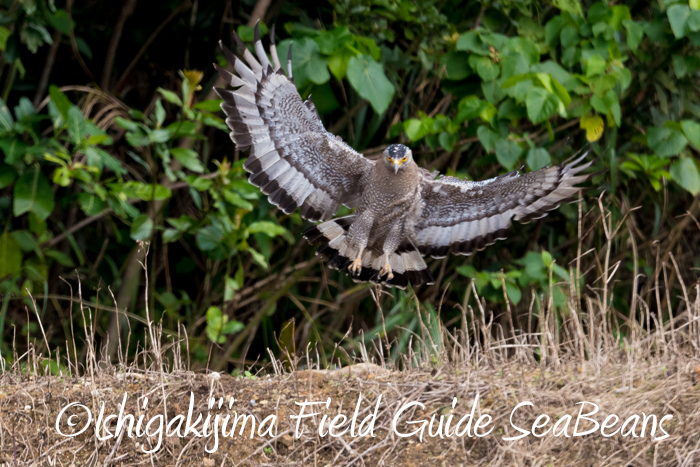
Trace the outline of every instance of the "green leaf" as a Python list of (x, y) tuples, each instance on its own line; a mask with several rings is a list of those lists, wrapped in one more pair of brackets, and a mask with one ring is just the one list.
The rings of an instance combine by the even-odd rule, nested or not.
[(115, 119), (115, 123), (124, 129), (131, 132), (140, 131), (140, 125), (137, 123), (133, 121), (120, 117), (116, 117)]
[(512, 170), (519, 158), (522, 152), (522, 148), (516, 143), (512, 141), (504, 139), (501, 139), (496, 142), (495, 148), (496, 156), (500, 164), (508, 170)]
[(429, 132), (429, 128), (424, 124), (422, 120), (413, 118), (404, 122), (404, 129), (408, 138), (412, 141), (416, 141), (421, 139), (425, 137)]
[(135, 147), (147, 146), (150, 145), (151, 141), (148, 135), (146, 135), (140, 132), (127, 132), (126, 137), (127, 142), (132, 146)]
[(166, 129), (157, 129), (149, 132), (148, 137), (149, 141), (155, 143), (163, 143), (167, 142), (170, 138), (170, 132)]
[(478, 98), (477, 96), (472, 95), (461, 99), (458, 105), (458, 113), (454, 123), (460, 124), (468, 120), (472, 120), (479, 116), (488, 103)]
[[(330, 78), (330, 74), (328, 70), (326, 58), (321, 53), (318, 45), (312, 38), (304, 37), (293, 41), (292, 52), (292, 68), (293, 78), (297, 88), (301, 90), (306, 88), (309, 83), (320, 84), (327, 82)], [(278, 49), (286, 57), (289, 46), (292, 41), (288, 39), (283, 41), (279, 44)], [(282, 59), (282, 67), (287, 72), (287, 61)]]
[(66, 121), (56, 107), (56, 104), (53, 103), (53, 101), (49, 101), (49, 115), (53, 124), (54, 129), (58, 130), (62, 128), (66, 125)]
[(315, 39), (315, 40), (319, 46), (321, 53), (328, 55), (333, 55), (342, 47), (353, 42), (353, 36), (347, 26), (339, 26), (330, 31), (322, 31)]
[(248, 231), (250, 234), (259, 233), (263, 233), (271, 237), (284, 234), (288, 231), (284, 227), (269, 221), (256, 221), (248, 226)]
[(77, 47), (80, 53), (81, 53), (89, 59), (92, 59), (92, 50), (84, 39), (80, 37), (75, 37)]
[[(692, 10), (688, 18), (687, 24), (687, 28), (694, 32), (700, 31), (700, 11)], [(692, 43), (692, 38), (691, 41)], [(693, 44), (696, 45), (698, 44)]]
[(617, 94), (613, 90), (609, 90), (603, 97), (596, 95), (592, 96), (590, 102), (592, 107), (601, 114), (612, 114), (616, 124), (619, 126), (621, 122), (621, 110)]
[(240, 289), (240, 286), (236, 279), (227, 276), (225, 279), (224, 301), (229, 301), (233, 299), (236, 291)]
[(1, 279), (8, 275), (20, 272), (22, 263), (22, 254), (19, 245), (13, 237), (8, 232), (4, 232), (0, 237), (0, 279)]
[(171, 103), (179, 106), (182, 107), (183, 103), (179, 96), (175, 93), (171, 91), (169, 91), (159, 87), (157, 91), (161, 93), (161, 94), (165, 100)]
[(493, 103), (488, 102), (480, 111), (479, 116), (483, 122), (489, 122), (498, 114), (498, 110)]
[(63, 9), (58, 9), (55, 13), (46, 15), (51, 26), (66, 35), (70, 34), (73, 28), (73, 24), (71, 19), (68, 13)]
[(519, 303), (522, 297), (522, 294), (518, 286), (512, 283), (506, 282), (505, 286), (507, 295), (511, 302), (516, 305)]
[(612, 14), (609, 23), (615, 30), (620, 30), (624, 21), (631, 21), (631, 13), (629, 7), (625, 5), (616, 5), (612, 7)]
[(9, 29), (3, 26), (0, 26), (0, 51), (5, 52), (7, 47), (7, 41), (9, 38), (11, 34)]
[(684, 135), (676, 129), (664, 127), (649, 127), (647, 134), (647, 144), (656, 154), (662, 157), (669, 157), (677, 155), (680, 151), (684, 149), (688, 141)]
[(81, 208), (86, 215), (91, 216), (95, 215), (99, 213), (104, 210), (104, 203), (97, 196), (87, 193), (81, 193), (78, 197), (78, 201)]
[(226, 340), (222, 334), (223, 328), (228, 318), (228, 316), (222, 314), (221, 310), (217, 307), (213, 306), (208, 308), (206, 315), (206, 323), (207, 321), (206, 331), (207, 337), (213, 342), (219, 344), (223, 344)]
[(482, 39), (478, 31), (472, 31), (462, 34), (456, 44), (456, 49), (460, 51), (469, 51), (479, 55), (488, 56), (490, 52), (489, 47)]
[(469, 65), (470, 56), (464, 52), (458, 51), (451, 51), (442, 56), (441, 63), (445, 68), (445, 78), (451, 80), (461, 80), (472, 74), (472, 69)]
[(139, 182), (131, 181), (129, 182), (108, 184), (108, 186), (113, 192), (122, 193), (128, 198), (136, 199), (140, 199), (144, 201), (161, 200), (169, 199), (171, 197), (172, 193), (169, 188), (162, 185), (154, 184), (146, 184)]
[(87, 133), (88, 127), (87, 122), (81, 110), (76, 105), (71, 105), (68, 114), (68, 131), (71, 137), (72, 141), (75, 145), (80, 145), (82, 140)]
[(499, 119), (512, 120), (518, 120), (527, 116), (526, 109), (525, 107), (517, 104), (513, 98), (509, 98), (500, 105), (498, 109), (498, 115)]
[(549, 165), (551, 162), (551, 158), (547, 150), (543, 148), (531, 148), (528, 152), (527, 159), (526, 159), (528, 167), (533, 171), (538, 170)]
[(43, 220), (47, 219), (54, 209), (54, 195), (49, 182), (40, 170), (39, 166), (35, 166), (34, 169), (27, 170), (15, 183), (13, 197), (13, 213), (16, 217), (28, 212), (33, 212), (39, 219)]
[(490, 129), (485, 125), (483, 125), (478, 127), (477, 132), (478, 137), (480, 141), (484, 147), (487, 151), (487, 152), (491, 152), (495, 150), (496, 144), (499, 139), (499, 135), (494, 131)]
[(358, 51), (349, 47), (344, 47), (329, 58), (328, 62), (328, 66), (331, 72), (338, 80), (342, 80), (346, 75), (348, 63), (351, 58), (358, 55)]
[(501, 55), (520, 55), (526, 60), (528, 65), (532, 65), (539, 62), (540, 58), (540, 52), (538, 46), (529, 39), (521, 37), (514, 37), (507, 40), (501, 51)]
[(469, 64), (471, 68), (476, 70), (480, 77), (485, 81), (491, 81), (497, 78), (500, 73), (500, 67), (489, 58), (476, 55), (471, 55), (469, 58)]
[(67, 255), (59, 251), (55, 250), (50, 250), (46, 252), (46, 256), (53, 259), (62, 265), (66, 267), (71, 268), (75, 267), (74, 261)]
[(381, 55), (381, 51), (377, 45), (375, 40), (369, 37), (359, 36), (354, 35), (353, 38), (355, 41), (356, 45), (362, 55), (363, 54), (369, 55), (376, 61), (380, 60)]
[(64, 122), (67, 122), (69, 119), (69, 113), (71, 106), (70, 102), (66, 96), (57, 86), (51, 85), (49, 89), (49, 95), (51, 100), (54, 104), (62, 117)]
[(135, 240), (140, 240), (144, 241), (149, 239), (153, 230), (154, 224), (153, 220), (146, 214), (142, 214), (133, 221), (130, 232), (130, 237)]
[(193, 172), (200, 173), (204, 171), (204, 167), (200, 161), (197, 154), (194, 150), (186, 148), (171, 148), (169, 151), (182, 165)]
[(459, 133), (454, 133), (442, 132), (439, 136), (439, 140), (440, 144), (446, 151), (451, 152), (453, 151), (455, 145), (459, 139)]
[[(254, 28), (244, 25), (239, 25), (237, 29), (237, 33), (243, 42), (254, 42)], [(263, 37), (268, 34), (268, 29), (265, 23), (261, 22), (258, 24), (259, 28), (261, 37)]]
[(0, 189), (5, 188), (10, 185), (14, 182), (17, 176), (17, 171), (12, 166), (3, 164), (0, 163)]
[(673, 32), (676, 38), (679, 39), (685, 36), (686, 30), (686, 26), (690, 13), (690, 9), (688, 5), (682, 5), (676, 4), (669, 7), (667, 11), (667, 15)]
[(5, 103), (1, 98), (0, 100), (0, 134), (12, 131), (13, 127), (14, 121), (9, 109)]
[(670, 167), (670, 173), (674, 180), (682, 187), (694, 195), (698, 195), (700, 192), (700, 173), (698, 161), (690, 157), (686, 157), (680, 159)]
[(167, 218), (168, 223), (172, 225), (176, 229), (183, 232), (188, 230), (194, 224), (194, 220), (188, 216), (183, 215), (179, 218)]
[(181, 238), (182, 234), (182, 233), (175, 229), (166, 228), (163, 232), (163, 234), (162, 238), (164, 243), (168, 243), (173, 242)]
[(530, 72), (530, 66), (525, 58), (521, 55), (510, 54), (512, 55), (501, 55), (499, 58), (499, 62), (501, 70), (501, 78), (509, 78), (517, 75), (521, 75)]
[(688, 72), (688, 64), (686, 61), (684, 56), (674, 54), (672, 57), (673, 63), (673, 67), (677, 78), (683, 78)]
[(553, 89), (553, 91), (557, 96), (562, 103), (564, 108), (568, 108), (571, 103), (571, 98), (568, 92), (565, 87), (552, 77), (551, 82)]
[(475, 269), (472, 265), (464, 265), (456, 268), (457, 272), (463, 275), (472, 279), (474, 279), (477, 277), (477, 273)]
[(529, 119), (534, 123), (539, 123), (544, 121), (551, 117), (556, 111), (560, 102), (557, 96), (540, 87), (533, 87), (528, 92), (526, 98), (526, 105)]
[(347, 71), (347, 76), (350, 83), (362, 98), (368, 100), (377, 114), (383, 114), (387, 109), (392, 100), (395, 90), (393, 85), (385, 75), (382, 66), (367, 55), (360, 55), (349, 60)]
[(641, 25), (631, 20), (624, 20), (623, 23), (627, 31), (627, 41), (628, 45), (633, 51), (637, 50), (642, 39), (643, 39), (644, 29)]
[(29, 147), (27, 144), (18, 138), (13, 137), (9, 138), (4, 138), (0, 139), (0, 148), (5, 155), (5, 164), (13, 165), (20, 161), (28, 151)]
[(579, 38), (579, 34), (577, 28), (570, 25), (565, 27), (561, 30), (560, 37), (562, 48), (567, 48), (572, 47), (578, 44)]
[(155, 105), (155, 113), (156, 121), (159, 128), (163, 123), (165, 119), (166, 115), (164, 108), (160, 99), (157, 99)]
[[(241, 331), (246, 327), (242, 322), (235, 320), (231, 320), (226, 322), (222, 329), (222, 334), (233, 334)], [(229, 317), (224, 317), (227, 318)]]
[(563, 26), (564, 22), (561, 16), (555, 16), (550, 20), (548, 21), (545, 27), (545, 43), (548, 45), (553, 45), (555, 39), (559, 37)]
[(220, 104), (224, 101), (221, 99), (212, 99), (197, 103), (193, 108), (199, 110), (207, 111), (213, 113), (217, 112), (221, 110)]
[(237, 192), (231, 191), (223, 191), (223, 195), (225, 200), (230, 204), (244, 210), (251, 211), (254, 209), (253, 204), (246, 200), (241, 197)]
[(217, 227), (212, 225), (203, 228), (196, 234), (196, 241), (200, 250), (205, 251), (210, 251), (215, 249), (224, 241), (224, 233)]
[(122, 163), (108, 152), (98, 147), (87, 147), (85, 150), (89, 165), (94, 165), (101, 168), (104, 166), (113, 171), (118, 176), (124, 175), (128, 171), (122, 165)]
[(545, 268), (550, 268), (553, 262), (553, 259), (551, 255), (548, 251), (542, 251), (541, 256), (542, 254), (542, 258)]
[(255, 262), (265, 269), (269, 269), (269, 265), (267, 261), (264, 256), (259, 252), (249, 247), (246, 251), (251, 254), (252, 257)]
[[(313, 102), (316, 108), (317, 112), (321, 115), (331, 112), (340, 107), (340, 104), (336, 98), (329, 81), (321, 85), (314, 86), (309, 97), (313, 96)], [(225, 130), (228, 132), (227, 126)]]
[(580, 16), (583, 16), (581, 4), (579, 0), (553, 0), (552, 4), (563, 11)]
[(587, 65), (586, 76), (590, 77), (605, 73), (606, 66), (606, 62), (604, 58), (599, 55), (593, 55), (588, 58)]
[(212, 180), (194, 176), (195, 175), (191, 175), (186, 177), (186, 181), (188, 182), (191, 187), (200, 192), (206, 191), (206, 190), (210, 189), (213, 184)]
[(692, 120), (681, 120), (681, 126), (686, 137), (695, 148), (700, 152), (700, 123)]

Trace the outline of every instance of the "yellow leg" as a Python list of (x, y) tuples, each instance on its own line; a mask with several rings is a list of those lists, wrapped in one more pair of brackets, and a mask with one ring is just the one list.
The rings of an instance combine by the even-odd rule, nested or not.
[(379, 277), (382, 277), (383, 275), (387, 275), (387, 279), (390, 280), (394, 278), (393, 272), (388, 259), (388, 253), (385, 253), (384, 258), (385, 256), (385, 264), (379, 272)]
[(359, 275), (361, 273), (362, 267), (362, 256), (364, 249), (361, 249), (357, 257), (348, 268), (348, 270), (351, 274), (355, 275)]

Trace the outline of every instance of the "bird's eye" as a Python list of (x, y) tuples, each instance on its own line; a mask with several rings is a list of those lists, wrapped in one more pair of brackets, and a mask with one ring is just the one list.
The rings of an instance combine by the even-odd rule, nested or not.
[(407, 158), (408, 157), (403, 157), (401, 161), (402, 162), (406, 162)]

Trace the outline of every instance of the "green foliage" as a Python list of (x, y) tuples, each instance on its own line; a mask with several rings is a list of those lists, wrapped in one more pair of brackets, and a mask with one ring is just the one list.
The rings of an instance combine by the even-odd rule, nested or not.
[(211, 342), (218, 344), (222, 344), (227, 341), (225, 335), (232, 334), (239, 332), (244, 328), (243, 323), (235, 320), (229, 320), (228, 316), (223, 314), (219, 308), (212, 306), (206, 311), (206, 323), (207, 321), (206, 333)]
[[(303, 95), (317, 95), (315, 90), (329, 81), (332, 74), (337, 81), (347, 77), (349, 83), (359, 96), (367, 100), (376, 112), (380, 114), (385, 112), (394, 94), (394, 86), (386, 76), (380, 62), (380, 50), (373, 39), (353, 35), (346, 26), (339, 26), (331, 30), (321, 31), (298, 25), (288, 24), (286, 28), (292, 38), (282, 41), (277, 48), (284, 54), (292, 45), (293, 74), (296, 86)], [(282, 60), (282, 68), (287, 71), (287, 60)]]
[[(92, 13), (73, 8), (71, 15), (47, 0), (0, 4), (0, 49), (3, 53), (0, 111), (0, 291), (8, 296), (7, 318), (27, 333), (37, 332), (33, 322), (25, 326), (23, 305), (31, 305), (26, 289), (40, 297), (64, 297), (71, 293), (58, 278), (80, 274), (86, 298), (107, 307), (113, 306), (103, 284), (108, 284), (129, 312), (145, 317), (142, 285), (127, 275), (143, 241), (150, 242), (149, 291), (153, 311), (173, 336), (185, 324), (192, 358), (205, 364), (211, 349), (215, 365), (251, 356), (267, 347), (291, 353), (316, 343), (321, 354), (343, 338), (349, 324), (366, 329), (365, 340), (388, 333), (398, 341), (396, 358), (410, 346), (412, 333), (423, 336), (422, 319), (437, 344), (436, 323), (454, 318), (470, 280), (489, 302), (504, 304), (503, 291), (522, 316), (535, 295), (534, 315), (545, 306), (539, 298), (551, 292), (556, 313), (565, 313), (575, 255), (607, 243), (600, 230), (587, 235), (592, 203), (584, 206), (582, 251), (577, 251), (577, 207), (566, 205), (530, 226), (514, 226), (507, 247), (502, 242), (470, 257), (449, 257), (440, 285), (450, 284), (440, 313), (431, 289), (414, 290), (421, 302), (419, 317), (410, 294), (394, 293), (385, 315), (375, 314), (365, 286), (310, 261), (313, 251), (298, 239), (306, 225), (297, 211), (286, 217), (246, 180), (245, 156), (231, 144), (218, 99), (203, 100), (213, 79), (216, 42), (234, 29), (252, 51), (253, 30), (227, 15), (218, 26), (211, 19), (229, 7), (220, 0), (209, 2), (190, 18), (168, 22), (118, 87), (98, 90), (74, 84), (101, 80), (89, 77), (103, 68), (104, 57), (92, 56), (91, 48), (106, 51), (121, 5), (98, 4), (103, 16), (93, 24)], [(411, 146), (419, 165), (469, 179), (489, 178), (524, 165), (531, 171), (562, 162), (583, 147), (600, 157), (592, 187), (603, 189), (611, 220), (622, 220), (630, 208), (641, 206), (633, 232), (650, 240), (677, 238), (664, 230), (664, 222), (685, 216), (693, 196), (700, 194), (700, 19), (697, 1), (676, 1), (639, 6), (559, 0), (545, 4), (528, 1), (441, 3), (431, 0), (337, 0), (312, 7), (293, 0), (273, 15), (277, 30), (277, 48), (285, 70), (287, 51), (292, 43), (294, 81), (302, 97), (312, 99), (325, 125), (358, 150), (376, 155), (384, 145), (400, 141)], [(154, 30), (137, 9), (122, 35), (111, 81), (115, 82)], [(642, 257), (634, 264), (627, 239), (611, 247), (621, 276), (610, 282), (616, 301), (628, 293), (635, 268), (650, 277), (654, 272)], [(46, 96), (28, 97), (39, 81), (54, 33), (64, 34)], [(50, 344), (63, 346), (70, 320), (50, 299), (38, 302), (55, 333)], [(190, 34), (190, 50), (167, 62), (162, 51)], [(589, 253), (581, 273), (600, 273), (600, 259)], [(95, 329), (112, 330), (112, 316), (100, 310)], [(689, 255), (680, 269), (698, 267), (697, 255)], [(359, 342), (347, 338), (342, 350), (352, 354)], [(695, 251), (686, 229), (680, 237)], [(427, 261), (437, 277), (441, 263)], [(227, 339), (238, 347), (228, 352)]]
[(566, 292), (558, 282), (568, 283), (570, 279), (567, 271), (553, 261), (551, 254), (545, 250), (540, 253), (529, 251), (525, 257), (515, 260), (514, 264), (510, 266), (508, 271), (483, 271), (477, 272), (473, 266), (462, 266), (456, 269), (461, 274), (473, 280), (478, 293), (493, 302), (502, 302), (504, 286), (507, 297), (514, 305), (518, 305), (522, 299), (522, 290), (530, 288), (539, 291), (546, 296), (550, 294), (550, 268), (556, 284), (551, 288), (555, 307), (566, 308)]

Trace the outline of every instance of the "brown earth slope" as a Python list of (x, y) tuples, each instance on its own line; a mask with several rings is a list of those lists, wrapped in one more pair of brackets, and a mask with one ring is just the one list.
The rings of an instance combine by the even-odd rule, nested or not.
[[(98, 376), (81, 378), (37, 377), (6, 373), (0, 377), (0, 465), (14, 466), (43, 465), (177, 465), (186, 466), (275, 465), (417, 465), (445, 466), (508, 465), (521, 466), (700, 465), (700, 367), (694, 358), (668, 357), (666, 363), (631, 362), (596, 365), (563, 364), (556, 370), (545, 370), (535, 365), (510, 364), (499, 368), (454, 367), (447, 365), (428, 371), (391, 372), (374, 365), (362, 364), (335, 371), (298, 371), (275, 376), (237, 377), (180, 372), (175, 374), (121, 373), (110, 370)], [(158, 446), (158, 437), (128, 437), (126, 430), (120, 438), (101, 432), (102, 441), (96, 437), (94, 427), (104, 402), (103, 418), (119, 412), (125, 393), (127, 397), (123, 414), (144, 415), (142, 431), (151, 419), (150, 432), (155, 433), (166, 403), (169, 422), (179, 414), (187, 417), (192, 392), (194, 398), (193, 423), (200, 412), (214, 422), (219, 414), (219, 440), (214, 453), (215, 437), (165, 437)], [(354, 433), (362, 420), (377, 412), (371, 436), (333, 436), (327, 434), (331, 418), (340, 413), (352, 419), (360, 393), (362, 397)], [(601, 411), (589, 417), (601, 424), (610, 413), (619, 416), (621, 421), (604, 433), (613, 432), (629, 419), (623, 430), (628, 434), (603, 437), (600, 430), (585, 436), (571, 436), (595, 427), (593, 422), (582, 420), (575, 426), (579, 410), (585, 415), (592, 410), (595, 403)], [(431, 432), (436, 436), (441, 414), (445, 423), (451, 417), (450, 437), (431, 437), (426, 426), (422, 443), (417, 436), (399, 437), (423, 426), (404, 422), (435, 419)], [(248, 418), (241, 434), (240, 422), (233, 437), (221, 437), (222, 420), (234, 414), (255, 416), (255, 434), (250, 438), (252, 417)], [(325, 402), (330, 397), (330, 406), (307, 407), (320, 414), (302, 420), (300, 438), (295, 437), (296, 421), (303, 400)], [(511, 425), (511, 412), (522, 401), (533, 404), (520, 406), (512, 415), (512, 424), (530, 433), (536, 417), (545, 414), (535, 433), (543, 436), (528, 435), (514, 442), (502, 439), (522, 434)], [(88, 408), (93, 417), (88, 429), (75, 437), (63, 437), (56, 431), (59, 411), (75, 401), (86, 407), (73, 406), (64, 411), (57, 427), (66, 435), (85, 427)], [(650, 413), (665, 419), (661, 426), (670, 436), (659, 441), (665, 432), (658, 428), (652, 437)], [(267, 432), (263, 419), (275, 414), (278, 422)], [(408, 407), (393, 430), (392, 421), (399, 407)], [(476, 438), (474, 428), (481, 416), (480, 434), (490, 433)], [(108, 430), (115, 433), (116, 419), (110, 420)], [(214, 407), (207, 413), (209, 397), (214, 397)], [(204, 420), (194, 427), (201, 434)], [(343, 431), (350, 421), (330, 433)], [(641, 437), (644, 416), (648, 423)], [(416, 401), (425, 407), (405, 405)], [(471, 428), (464, 431), (472, 413)], [(231, 417), (224, 430), (231, 431)], [(462, 437), (453, 433), (456, 426)]]

